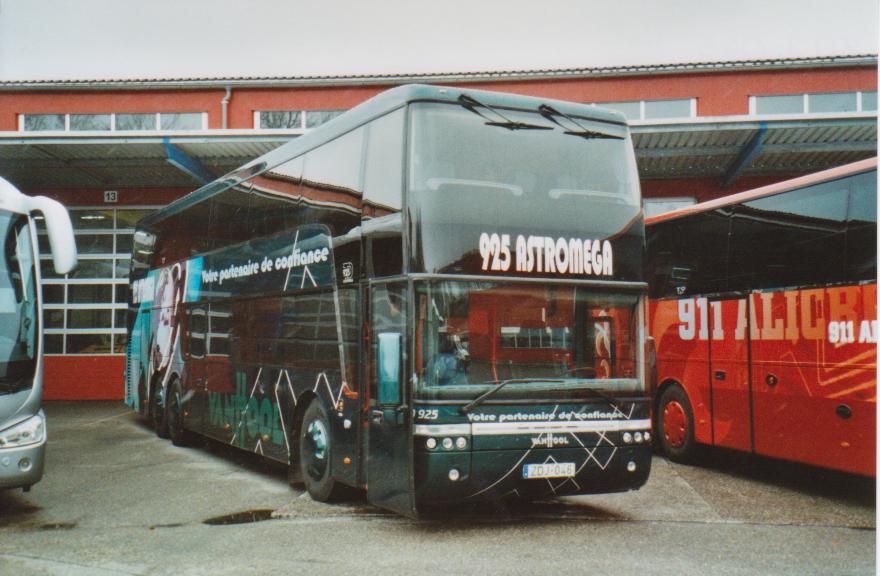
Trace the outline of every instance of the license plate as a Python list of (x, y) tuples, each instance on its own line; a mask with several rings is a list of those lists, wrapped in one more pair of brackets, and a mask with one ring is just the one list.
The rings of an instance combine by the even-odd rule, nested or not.
[(523, 466), (523, 478), (527, 479), (546, 478), (563, 478), (575, 476), (575, 463), (545, 463), (543, 464), (528, 464)]

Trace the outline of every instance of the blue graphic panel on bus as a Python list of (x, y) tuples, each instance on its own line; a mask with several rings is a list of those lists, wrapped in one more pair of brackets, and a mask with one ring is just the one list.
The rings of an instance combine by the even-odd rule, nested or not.
[(294, 231), (252, 241), (226, 248), (192, 259), (188, 263), (186, 301), (193, 301), (201, 299), (280, 292), (290, 293), (311, 288), (329, 286), (335, 282), (331, 236), (328, 227), (320, 225), (307, 225)]

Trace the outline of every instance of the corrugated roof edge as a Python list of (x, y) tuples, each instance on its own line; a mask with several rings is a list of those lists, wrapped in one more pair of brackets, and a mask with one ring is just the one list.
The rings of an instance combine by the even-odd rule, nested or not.
[(498, 92), (419, 84), (408, 84), (384, 91), (317, 128), (274, 149), (233, 171), (201, 187), (142, 219), (138, 224), (148, 228), (243, 181), (272, 169), (352, 130), (375, 118), (414, 101), (442, 101), (456, 103), (460, 95), (467, 94), (492, 107), (529, 109), (536, 110), (541, 104), (549, 104), (563, 113), (607, 123), (626, 125), (625, 117), (619, 112), (589, 105), (536, 97)]
[(486, 82), (575, 78), (722, 72), (803, 68), (877, 66), (878, 54), (862, 54), (732, 61), (553, 69), (386, 74), (364, 75), (337, 75), (238, 77), (106, 79), (32, 80), (0, 80), (0, 91), (30, 90), (115, 89), (186, 89), (210, 87), (314, 86), (404, 84), (416, 82)]
[(803, 187), (833, 180), (854, 174), (878, 169), (878, 157), (873, 157), (833, 168), (753, 189), (737, 193), (693, 205), (680, 209), (644, 219), (646, 225), (675, 219), (697, 213), (705, 212), (717, 208), (741, 203)]

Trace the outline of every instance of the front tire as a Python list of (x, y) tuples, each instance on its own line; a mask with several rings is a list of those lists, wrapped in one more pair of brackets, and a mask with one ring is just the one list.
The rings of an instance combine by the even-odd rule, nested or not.
[(685, 391), (679, 385), (672, 385), (662, 393), (658, 408), (658, 433), (660, 446), (664, 454), (672, 461), (683, 463), (692, 461), (695, 455), (696, 447), (694, 432), (694, 419), (692, 406)]
[(311, 497), (316, 501), (327, 502), (339, 499), (344, 491), (344, 487), (334, 480), (332, 476), (331, 463), (332, 447), (331, 430), (328, 417), (322, 404), (318, 399), (314, 399), (305, 411), (298, 435), (299, 445), (299, 469), (302, 475), (302, 479)]

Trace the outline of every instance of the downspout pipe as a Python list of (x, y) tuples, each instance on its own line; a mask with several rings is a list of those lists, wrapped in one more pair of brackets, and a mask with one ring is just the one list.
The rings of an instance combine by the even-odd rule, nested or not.
[(232, 95), (232, 90), (231, 86), (227, 85), (225, 89), (225, 95), (221, 101), (222, 117), (222, 129), (228, 129), (228, 108)]

